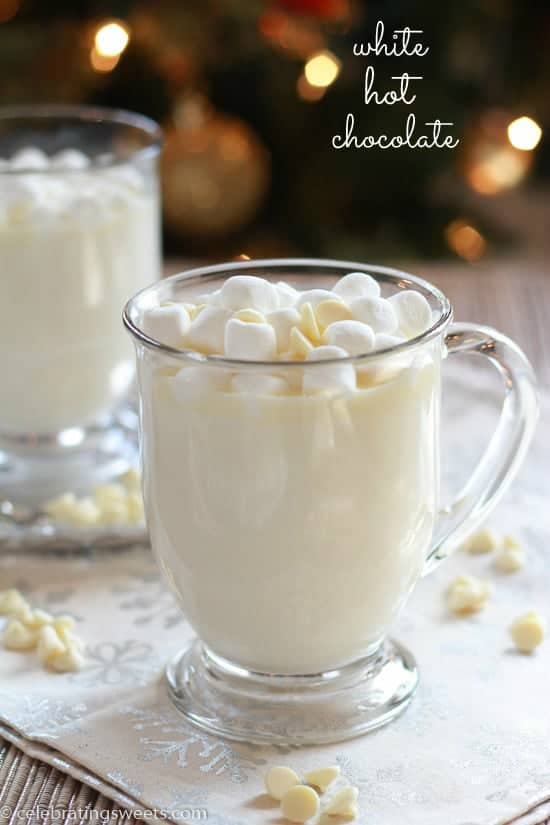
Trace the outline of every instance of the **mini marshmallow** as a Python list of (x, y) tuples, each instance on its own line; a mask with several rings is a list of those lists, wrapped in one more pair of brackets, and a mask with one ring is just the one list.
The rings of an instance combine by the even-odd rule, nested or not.
[(234, 318), (228, 321), (225, 330), (225, 355), (229, 358), (244, 360), (250, 360), (269, 361), (275, 358), (277, 351), (276, 333), (270, 324), (247, 323)]
[(22, 651), (34, 649), (37, 642), (37, 635), (35, 631), (27, 627), (19, 619), (11, 618), (8, 622), (3, 635), (3, 643), (5, 648), (9, 650)]
[(47, 155), (41, 150), (35, 147), (27, 147), (19, 150), (11, 157), (11, 168), (15, 170), (43, 170), (48, 168), (49, 162)]
[(248, 308), (237, 311), (232, 317), (243, 322), (252, 323), (266, 323), (266, 319), (265, 315), (257, 310), (251, 308)]
[(50, 158), (50, 164), (52, 168), (62, 170), (79, 170), (86, 169), (90, 164), (89, 158), (83, 153), (75, 149), (68, 148), (57, 153)]
[(286, 766), (275, 766), (270, 768), (265, 777), (265, 785), (267, 793), (275, 800), (280, 801), (291, 788), (299, 784), (300, 780), (297, 774), (290, 768)]
[(328, 326), (323, 335), (323, 340), (326, 344), (342, 348), (351, 355), (359, 355), (371, 352), (374, 348), (375, 342), (375, 335), (370, 326), (359, 321), (353, 320), (338, 321)]
[(498, 544), (498, 539), (494, 531), (488, 528), (482, 528), (469, 537), (465, 544), (465, 549), (472, 554), (481, 554), (490, 552), (497, 548)]
[(308, 339), (316, 345), (319, 344), (321, 335), (315, 314), (311, 303), (307, 302), (300, 306), (300, 321), (299, 328)]
[(429, 304), (426, 298), (421, 294), (415, 290), (404, 290), (390, 297), (389, 300), (397, 316), (399, 329), (409, 338), (416, 337), (431, 327), (432, 323), (432, 312)]
[[(326, 366), (304, 371), (303, 384), (304, 393), (311, 394), (322, 392), (348, 392), (356, 389), (356, 374), (353, 365), (348, 363), (341, 364), (327, 364)], [(322, 346), (312, 350), (307, 357), (307, 361), (320, 361), (338, 358), (345, 358), (349, 355), (344, 349), (334, 346)]]
[(352, 313), (348, 306), (339, 300), (329, 299), (318, 304), (316, 311), (316, 317), (320, 328), (324, 329), (335, 322), (352, 319)]
[(289, 789), (282, 799), (281, 804), (281, 814), (292, 823), (303, 823), (318, 814), (320, 806), (320, 801), (318, 795), (312, 788), (305, 785), (296, 785)]
[(380, 293), (380, 285), (373, 277), (366, 273), (362, 272), (353, 272), (344, 276), (337, 282), (333, 288), (333, 292), (348, 303), (360, 297), (379, 297)]
[(19, 614), (24, 609), (29, 607), (27, 602), (20, 592), (15, 589), (10, 589), (0, 592), (0, 616), (11, 616)]
[(289, 342), (289, 355), (293, 358), (304, 360), (313, 349), (313, 346), (309, 340), (297, 327), (292, 327), (290, 331)]
[(274, 285), (278, 296), (278, 304), (279, 308), (283, 309), (295, 306), (299, 293), (294, 287), (284, 282), (279, 282)]
[(220, 297), (221, 304), (228, 309), (237, 310), (251, 307), (265, 313), (277, 309), (279, 305), (279, 297), (275, 286), (270, 282), (261, 278), (245, 275), (237, 275), (226, 280), (221, 288)]
[(194, 319), (191, 323), (187, 337), (187, 345), (194, 349), (207, 354), (222, 354), (224, 351), (224, 340), (226, 324), (231, 317), (231, 312), (223, 307), (211, 306), (206, 306)]
[(214, 391), (217, 392), (226, 392), (229, 381), (229, 377), (226, 371), (214, 367), (196, 366), (183, 367), (175, 376), (169, 378), (170, 388), (177, 401), (184, 401), (188, 398)]
[(545, 620), (536, 610), (532, 610), (516, 619), (509, 628), (510, 635), (517, 649), (523, 653), (532, 653), (544, 640), (546, 633), (547, 625)]
[(267, 322), (273, 326), (276, 334), (277, 344), (277, 348), (279, 352), (283, 352), (289, 349), (290, 330), (293, 326), (297, 326), (300, 322), (301, 318), (300, 314), (294, 307), (282, 308), (275, 310), (267, 315)]
[(340, 774), (340, 766), (330, 766), (323, 768), (314, 770), (307, 772), (304, 776), (305, 782), (318, 788), (323, 793), (335, 780)]
[(391, 303), (387, 300), (379, 297), (370, 296), (366, 296), (351, 301), (350, 308), (354, 318), (370, 326), (375, 333), (384, 333), (391, 334), (398, 328), (398, 321), (396, 313)]
[(456, 578), (449, 587), (447, 593), (448, 604), (450, 609), (457, 614), (466, 614), (479, 611), (484, 608), (491, 594), (491, 589), (489, 584), (473, 576), (465, 575)]
[(395, 335), (391, 335), (384, 333), (377, 333), (375, 337), (374, 351), (384, 350), (389, 349), (404, 343), (407, 339), (403, 337)]
[(38, 656), (41, 663), (46, 666), (50, 666), (55, 658), (59, 655), (65, 652), (65, 646), (59, 637), (54, 627), (50, 625), (46, 625), (39, 629), (37, 647)]
[(288, 394), (289, 390), (289, 385), (283, 378), (272, 375), (266, 375), (250, 373), (238, 373), (233, 378), (231, 384), (231, 391), (238, 393), (248, 393), (256, 395), (281, 395)]
[(357, 813), (356, 803), (358, 798), (358, 788), (351, 786), (346, 786), (335, 793), (328, 802), (324, 810), (325, 814), (350, 817), (356, 817)]
[(323, 289), (313, 289), (298, 293), (298, 299), (295, 306), (299, 309), (306, 303), (310, 303), (313, 309), (316, 309), (320, 303), (329, 300), (338, 300), (338, 297), (333, 292)]
[(144, 315), (142, 324), (145, 334), (155, 340), (175, 348), (181, 348), (184, 344), (184, 338), (190, 329), (191, 321), (188, 312), (182, 304), (168, 304), (148, 310)]

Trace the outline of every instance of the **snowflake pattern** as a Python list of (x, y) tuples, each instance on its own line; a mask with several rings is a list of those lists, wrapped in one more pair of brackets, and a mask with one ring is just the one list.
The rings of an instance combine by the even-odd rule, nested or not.
[(99, 685), (113, 685), (130, 684), (140, 686), (146, 686), (157, 675), (160, 667), (160, 662), (151, 644), (133, 640), (127, 640), (120, 642), (102, 642), (94, 646), (87, 646), (86, 651), (87, 666), (71, 678), (81, 686), (92, 687)]
[(131, 620), (135, 626), (144, 626), (160, 621), (163, 629), (170, 629), (184, 622), (184, 616), (169, 590), (164, 585), (156, 569), (145, 572), (131, 574), (123, 585), (118, 585), (113, 588), (112, 594), (122, 598), (119, 602), (119, 609), (135, 614)]
[(128, 706), (120, 711), (132, 718), (134, 730), (142, 732), (155, 731), (158, 735), (142, 735), (139, 740), (143, 750), (138, 759), (146, 762), (161, 761), (166, 764), (175, 762), (178, 768), (185, 768), (189, 763), (190, 751), (194, 751), (192, 756), (201, 762), (199, 768), (200, 772), (218, 775), (226, 774), (232, 782), (240, 784), (248, 780), (248, 772), (266, 764), (266, 759), (255, 755), (252, 751), (237, 750), (225, 741), (216, 739), (193, 728), (179, 717), (169, 712), (150, 711)]
[(29, 737), (38, 738), (56, 739), (68, 731), (75, 731), (80, 729), (79, 720), (87, 711), (87, 706), (83, 703), (69, 704), (63, 701), (40, 697), (17, 696), (12, 698), (14, 708), (10, 718), (13, 726), (23, 731)]

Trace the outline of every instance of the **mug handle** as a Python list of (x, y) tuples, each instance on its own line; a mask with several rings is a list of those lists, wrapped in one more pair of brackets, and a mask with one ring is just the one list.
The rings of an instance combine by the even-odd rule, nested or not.
[(530, 363), (525, 355), (513, 341), (492, 328), (469, 323), (453, 323), (444, 341), (449, 355), (481, 356), (488, 359), (496, 368), (502, 377), (504, 385), (504, 399), (498, 424), (483, 455), (469, 479), (452, 503), (439, 512), (432, 545), (426, 560), (424, 574), (429, 573), (459, 545), (487, 516), (506, 490), (524, 458), (535, 429), (538, 416), (538, 407), (535, 375)]

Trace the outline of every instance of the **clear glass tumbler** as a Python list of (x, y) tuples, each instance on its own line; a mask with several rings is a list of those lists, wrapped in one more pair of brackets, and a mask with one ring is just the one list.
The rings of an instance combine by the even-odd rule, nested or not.
[[(136, 343), (140, 403), (144, 497), (152, 544), (158, 563), (198, 638), (167, 667), (168, 689), (175, 704), (192, 722), (212, 732), (243, 741), (304, 744), (343, 739), (385, 724), (407, 706), (418, 681), (413, 655), (387, 636), (417, 580), (483, 519), (505, 489), (525, 454), (537, 417), (535, 382), (529, 362), (516, 346), (497, 331), (469, 324), (453, 324), (449, 301), (434, 285), (399, 271), (350, 262), (299, 259), (255, 261), (207, 267), (175, 276), (146, 289), (128, 303), (123, 318)], [(411, 287), (426, 297), (433, 311), (432, 327), (416, 338), (380, 352), (336, 361), (250, 362), (171, 349), (143, 332), (143, 311), (167, 301), (194, 301), (199, 294), (218, 288), (229, 276), (244, 273), (287, 282), (299, 289), (331, 288), (337, 279), (349, 271), (366, 271), (380, 282), (383, 297)], [(460, 353), (488, 358), (504, 375), (505, 395), (500, 423), (483, 459), (456, 501), (442, 509), (439, 502), (440, 382), (442, 359)], [(303, 393), (303, 385), (324, 387), (331, 370), (356, 370), (356, 391)]]
[(89, 107), (47, 105), (0, 108), (0, 369), (3, 377), (0, 404), (0, 495), (13, 501), (37, 504), (64, 489), (80, 489), (124, 470), (136, 455), (136, 444), (117, 417), (134, 377), (133, 351), (120, 325), (120, 311), (130, 295), (161, 276), (160, 228), (157, 165), (161, 140), (159, 127), (153, 121), (133, 113)]

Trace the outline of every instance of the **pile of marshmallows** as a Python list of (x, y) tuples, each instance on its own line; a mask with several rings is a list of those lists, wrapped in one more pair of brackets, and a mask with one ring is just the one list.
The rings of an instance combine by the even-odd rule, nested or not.
[(13, 589), (0, 592), (0, 616), (6, 616), (7, 620), (2, 639), (5, 649), (26, 653), (36, 649), (40, 663), (49, 670), (60, 673), (79, 671), (84, 666), (83, 643), (79, 636), (74, 632), (75, 622), (73, 616), (65, 615), (54, 617), (46, 611), (31, 607), (18, 590)]
[[(21, 149), (9, 159), (0, 159), (0, 171), (20, 172), (25, 174), (0, 176), (1, 201), (0, 224), (15, 227), (21, 224), (48, 223), (57, 217), (72, 221), (82, 221), (96, 220), (106, 213), (115, 212), (128, 204), (128, 197), (144, 191), (144, 184), (141, 174), (128, 164), (109, 165), (113, 158), (107, 155), (94, 161), (94, 168), (90, 169), (91, 163), (90, 158), (77, 149), (67, 149), (50, 156), (37, 147), (27, 147)], [(80, 172), (76, 180), (69, 175), (62, 177), (64, 172)], [(42, 174), (42, 172), (56, 172), (61, 174)], [(97, 164), (101, 167), (98, 175)]]
[[(331, 290), (313, 289), (300, 292), (285, 282), (274, 283), (254, 276), (238, 275), (227, 279), (218, 291), (199, 296), (197, 304), (166, 304), (145, 311), (142, 324), (144, 331), (150, 338), (177, 349), (188, 349), (208, 355), (215, 354), (231, 359), (249, 361), (320, 361), (361, 355), (393, 347), (426, 331), (432, 324), (432, 312), (426, 297), (414, 290), (404, 290), (388, 298), (381, 297), (379, 283), (365, 272), (352, 272), (341, 278)], [(281, 395), (290, 391), (289, 383), (283, 375), (240, 372), (232, 377), (230, 386), (224, 386), (225, 378), (218, 370), (191, 367), (180, 372), (179, 380), (188, 384), (211, 383), (213, 389)], [(346, 392), (355, 390), (361, 370), (349, 363), (333, 364), (304, 372), (301, 388), (307, 395), (325, 391)]]
[[(272, 766), (265, 776), (265, 788), (270, 797), (281, 803), (281, 814), (289, 821), (295, 823), (303, 823), (318, 815), (321, 809), (321, 800), (318, 791), (322, 794), (334, 785), (340, 774), (340, 768), (335, 765), (309, 771), (304, 776), (304, 785), (294, 770), (287, 766)], [(356, 818), (358, 812), (357, 807), (358, 789), (346, 783), (342, 786), (336, 788), (323, 803), (323, 814), (350, 819)]]

